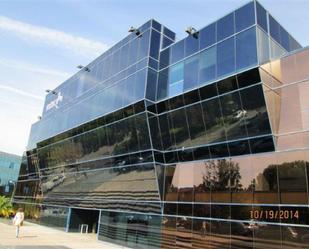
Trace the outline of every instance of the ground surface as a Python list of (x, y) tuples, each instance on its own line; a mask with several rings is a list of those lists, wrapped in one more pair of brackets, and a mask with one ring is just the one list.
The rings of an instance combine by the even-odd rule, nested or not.
[(90, 234), (68, 233), (51, 228), (27, 222), (26, 221), (21, 229), (19, 238), (15, 238), (15, 228), (9, 220), (0, 220), (0, 249), (83, 249), (119, 249), (125, 247), (122, 247), (107, 243), (98, 241), (95, 234)]

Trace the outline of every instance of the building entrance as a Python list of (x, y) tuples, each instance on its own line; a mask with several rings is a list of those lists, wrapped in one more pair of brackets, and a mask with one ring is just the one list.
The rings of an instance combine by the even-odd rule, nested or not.
[(86, 232), (86, 229), (88, 233), (97, 233), (98, 229), (99, 217), (100, 212), (97, 210), (82, 209), (72, 208), (69, 222), (68, 227), (68, 231), (71, 232), (81, 232), (82, 227), (83, 225), (83, 232)]

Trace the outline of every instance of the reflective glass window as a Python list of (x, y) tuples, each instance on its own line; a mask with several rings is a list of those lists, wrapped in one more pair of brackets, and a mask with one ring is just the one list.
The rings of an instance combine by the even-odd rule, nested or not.
[(184, 58), (184, 40), (182, 40), (178, 42), (171, 46), (171, 63), (174, 63)]
[(270, 34), (272, 38), (274, 38), (280, 45), (280, 26), (278, 22), (270, 15), (269, 16), (269, 20)]
[(216, 41), (216, 23), (213, 23), (204, 28), (200, 30), (198, 38), (200, 43), (199, 44), (199, 48), (200, 50), (209, 46), (215, 43)]
[(217, 41), (219, 41), (234, 34), (234, 12), (224, 17), (217, 21)]
[(218, 95), (217, 85), (215, 84), (209, 84), (211, 85), (207, 85), (201, 88), (199, 88), (200, 96), (201, 100), (205, 100), (206, 99), (211, 98)]
[(217, 45), (217, 76), (221, 76), (232, 73), (235, 71), (235, 41), (234, 37), (232, 37), (222, 42)]
[(246, 120), (246, 125), (249, 136), (254, 136), (271, 133), (271, 131), (267, 112), (265, 102), (263, 90), (261, 85), (256, 85), (258, 86), (251, 87), (240, 91), (243, 109), (243, 114)]
[(238, 8), (235, 12), (235, 22), (236, 32), (238, 32), (248, 27), (249, 27), (255, 23), (255, 17), (254, 2), (251, 2), (247, 4), (239, 9)]
[(265, 9), (257, 2), (255, 2), (256, 6), (257, 18), (257, 23), (264, 31), (268, 32), (267, 21), (267, 13)]
[(139, 38), (136, 38), (130, 42), (129, 49), (129, 56), (128, 65), (132, 65), (133, 64), (137, 61), (138, 51), (138, 46)]
[[(135, 39), (138, 43), (138, 50), (136, 52), (138, 51), (138, 60), (142, 59), (147, 56), (148, 56), (149, 52), (150, 40), (150, 30), (147, 31), (142, 34), (142, 35)], [(130, 49), (131, 51), (131, 48)]]
[(269, 45), (269, 38), (267, 34), (258, 27), (257, 26), (258, 50), (258, 54), (259, 62), (260, 64), (269, 61), (270, 56)]
[(168, 88), (168, 69), (163, 69), (165, 70), (160, 71), (158, 79), (157, 96), (157, 100), (159, 100), (165, 98), (167, 96)]
[(167, 48), (161, 52), (160, 53), (160, 69), (164, 68), (170, 64), (171, 48), (169, 48), (171, 47)]
[(192, 146), (196, 145), (205, 144), (207, 143), (207, 139), (206, 130), (204, 123), (201, 105), (200, 104), (196, 104), (186, 108), (186, 111), (189, 128), (190, 135), (191, 141)]
[(174, 96), (178, 94), (183, 92), (183, 87), (184, 69), (184, 63), (179, 63), (175, 65), (170, 67), (169, 72), (169, 88), (168, 95), (170, 96)]
[(208, 81), (215, 79), (216, 75), (217, 57), (217, 47), (215, 46), (212, 47), (204, 51), (200, 54), (199, 71), (199, 84), (203, 84), (207, 82)]
[(155, 31), (152, 31), (151, 34), (151, 41), (150, 52), (150, 56), (156, 59), (158, 59), (160, 46), (160, 41), (161, 37), (159, 33)]
[(222, 141), (226, 140), (225, 130), (222, 116), (221, 111), (219, 100), (218, 98), (215, 98), (202, 103), (202, 106), (204, 118), (208, 140), (209, 143)]
[(198, 51), (199, 47), (199, 41), (198, 37), (195, 37), (191, 35), (190, 35), (186, 38), (185, 39), (185, 57), (186, 57)]
[(236, 76), (232, 76), (232, 77), (227, 78), (218, 82), (217, 81), (218, 94), (220, 94), (220, 95), (234, 90), (238, 89), (238, 85), (237, 83)]
[(193, 88), (198, 85), (198, 80), (199, 62), (199, 56), (197, 55), (194, 56), (189, 58), (190, 59), (185, 60), (184, 67), (184, 90), (192, 89)]
[(256, 29), (255, 27), (240, 33), (236, 37), (236, 66), (237, 70), (240, 70), (250, 66), (258, 64), (257, 63), (257, 54), (256, 33)]
[(163, 49), (168, 46), (172, 44), (173, 43), (175, 43), (173, 41), (168, 38), (164, 36), (163, 37), (162, 44), (162, 48), (160, 49)]
[(187, 122), (185, 114), (185, 109), (183, 108), (181, 109), (179, 109), (170, 113), (170, 116), (172, 120), (173, 129), (170, 129), (170, 132), (172, 136), (174, 136), (176, 144), (176, 147), (179, 148), (190, 146), (190, 139), (189, 135)]

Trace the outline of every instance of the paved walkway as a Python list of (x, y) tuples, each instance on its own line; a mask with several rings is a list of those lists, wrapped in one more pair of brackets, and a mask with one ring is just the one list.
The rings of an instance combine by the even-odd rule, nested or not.
[(9, 220), (0, 220), (0, 249), (120, 249), (125, 247), (118, 246), (108, 243), (98, 241), (95, 234), (90, 234), (68, 233), (51, 228), (27, 222), (24, 222), (24, 226), (20, 229), (20, 237), (15, 239), (15, 228)]

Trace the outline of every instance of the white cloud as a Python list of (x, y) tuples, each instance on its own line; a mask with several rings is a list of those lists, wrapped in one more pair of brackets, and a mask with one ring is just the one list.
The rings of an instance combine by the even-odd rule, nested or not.
[(24, 39), (28, 39), (34, 42), (37, 42), (69, 50), (77, 54), (90, 58), (97, 56), (109, 47), (106, 44), (81, 37), (73, 35), (60, 31), (40, 26), (37, 26), (26, 23), (2, 16), (0, 16), (0, 29), (11, 32), (19, 36)]
[(2, 66), (18, 69), (25, 70), (36, 73), (45, 74), (49, 75), (63, 77), (63, 78), (67, 78), (71, 75), (68, 73), (59, 71), (52, 69), (40, 67), (41, 66), (31, 64), (24, 62), (13, 60), (8, 59), (4, 58), (0, 58), (0, 65), (4, 65)]
[(5, 85), (0, 84), (0, 89), (14, 93), (24, 96), (39, 100), (43, 101), (44, 100), (43, 96), (36, 95), (20, 89)]

